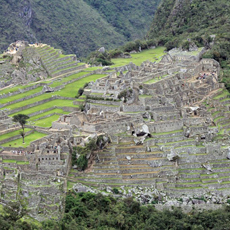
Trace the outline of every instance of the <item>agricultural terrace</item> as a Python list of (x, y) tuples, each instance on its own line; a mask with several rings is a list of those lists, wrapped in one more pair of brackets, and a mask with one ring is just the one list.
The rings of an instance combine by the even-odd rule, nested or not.
[[(6, 96), (0, 99), (0, 104), (3, 110), (7, 110), (10, 117), (20, 113), (26, 114), (30, 117), (27, 124), (37, 127), (45, 128), (49, 128), (52, 126), (52, 122), (56, 121), (62, 114), (69, 114), (68, 108), (74, 108), (79, 109), (79, 105), (85, 100), (84, 94), (79, 100), (75, 98), (80, 88), (84, 87), (85, 84), (107, 76), (107, 74), (94, 74), (93, 71), (98, 70), (102, 70), (102, 67), (88, 67), (83, 64), (85, 63), (77, 63), (72, 59), (74, 55), (66, 55), (60, 54), (58, 50), (48, 46), (36, 48), (51, 76), (45, 80), (31, 83), (27, 85), (10, 86), (0, 91), (0, 95)], [(124, 58), (120, 58), (112, 59), (113, 65), (110, 67), (113, 68), (126, 65), (132, 62), (137, 65), (140, 66), (142, 62), (148, 60), (153, 62), (155, 61), (159, 61), (164, 54), (165, 47), (159, 47), (157, 48), (143, 51), (135, 54), (131, 54), (131, 58), (126, 59)], [(2, 146), (27, 147), (30, 143), (30, 142), (45, 136), (43, 133), (34, 132), (25, 136), (25, 144), (22, 145), (22, 141), (21, 138), (2, 144)], [(19, 135), (19, 131), (13, 131), (3, 135), (0, 137), (0, 141), (6, 139), (17, 136)], [(48, 86), (53, 88), (58, 87), (58, 90), (50, 93), (43, 93), (42, 91), (45, 84)], [(26, 132), (30, 131), (29, 127)]]

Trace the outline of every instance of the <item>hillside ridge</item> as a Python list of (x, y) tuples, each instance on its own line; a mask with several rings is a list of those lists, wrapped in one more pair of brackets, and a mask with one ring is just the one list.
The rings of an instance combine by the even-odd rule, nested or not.
[(9, 43), (15, 42), (17, 40), (26, 40), (30, 43), (40, 42), (50, 44), (55, 47), (63, 49), (67, 53), (73, 53), (78, 56), (87, 56), (90, 52), (98, 49), (103, 46), (108, 49), (111, 49), (123, 45), (126, 41), (143, 37), (149, 28), (153, 16), (159, 0), (150, 1), (148, 0), (137, 1), (129, 0), (124, 2), (110, 1), (99, 1), (81, 0), (59, 1), (55, 0), (44, 2), (38, 0), (12, 1), (0, 0), (0, 12), (2, 12), (0, 18), (1, 22), (0, 29), (2, 36), (0, 43), (0, 50), (2, 51), (7, 48)]

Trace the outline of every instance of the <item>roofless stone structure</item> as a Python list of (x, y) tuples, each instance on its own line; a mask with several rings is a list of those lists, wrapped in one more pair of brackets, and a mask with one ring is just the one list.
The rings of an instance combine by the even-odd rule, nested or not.
[[(71, 107), (69, 114), (62, 115), (58, 120), (52, 123), (52, 128), (40, 128), (29, 124), (27, 128), (44, 133), (47, 136), (33, 142), (26, 148), (16, 148), (12, 146), (3, 147), (0, 154), (1, 202), (6, 204), (10, 201), (22, 199), (27, 201), (29, 214), (40, 220), (55, 216), (60, 217), (64, 209), (64, 201), (68, 183), (74, 183), (73, 189), (77, 192), (82, 191), (102, 192), (105, 190), (112, 194), (112, 187), (117, 187), (120, 192), (119, 196), (123, 197), (134, 196), (143, 203), (158, 203), (159, 208), (163, 205), (179, 205), (183, 207), (202, 204), (205, 208), (212, 207), (212, 204), (226, 203), (229, 192), (229, 166), (229, 132), (230, 128), (229, 119), (230, 100), (223, 84), (219, 83), (220, 65), (215, 60), (209, 59), (200, 60), (200, 55), (180, 55), (176, 52), (171, 52), (163, 57), (158, 63), (144, 62), (140, 67), (133, 64), (117, 68), (107, 72), (107, 76), (89, 84), (84, 90), (85, 101), (83, 112)], [(76, 146), (83, 146), (92, 138), (101, 135), (109, 142), (103, 148), (87, 156), (90, 160), (89, 167), (83, 172), (79, 172), (75, 165), (71, 170), (71, 154)], [(2, 134), (7, 133), (7, 129), (18, 130), (19, 128), (13, 125), (8, 110), (1, 110), (1, 115), (0, 125)], [(80, 157), (78, 153), (74, 157)]]

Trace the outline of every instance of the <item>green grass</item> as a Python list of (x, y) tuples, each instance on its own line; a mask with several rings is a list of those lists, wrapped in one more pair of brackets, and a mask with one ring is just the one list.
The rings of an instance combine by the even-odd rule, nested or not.
[(51, 96), (56, 94), (52, 94), (48, 93), (50, 94), (44, 94), (30, 99), (22, 101), (22, 102), (15, 103), (15, 104), (4, 107), (5, 108), (11, 109), (11, 110), (25, 106), (30, 104), (34, 104), (35, 102), (50, 98), (51, 97), (53, 97)]
[(223, 116), (220, 116), (214, 119), (215, 124), (218, 120), (219, 120), (226, 117)]
[(67, 190), (71, 190), (72, 188), (75, 183), (68, 181), (67, 182)]
[(217, 111), (213, 113), (212, 116), (214, 116), (220, 113), (220, 111)]
[[(20, 134), (20, 130), (21, 131), (23, 130), (22, 129), (18, 130), (4, 134), (0, 136), (0, 141), (1, 141), (8, 138), (15, 136)], [(32, 129), (25, 128), (25, 132), (27, 132), (31, 130)]]
[(221, 100), (219, 101), (221, 102), (230, 101), (230, 98), (226, 98)]
[(29, 146), (31, 142), (46, 136), (46, 134), (40, 133), (35, 131), (35, 132), (25, 137), (25, 141), (24, 145), (22, 142), (22, 138), (6, 143), (1, 146), (9, 147), (11, 145), (13, 147), (27, 147)]
[(183, 132), (183, 130), (177, 130), (168, 132), (157, 133), (153, 133), (150, 135), (163, 135), (172, 134), (176, 133)]
[(42, 90), (42, 86), (40, 87), (39, 87), (35, 89), (28, 91), (24, 93), (21, 93), (16, 95), (1, 99), (1, 103), (3, 104), (16, 100), (26, 97), (30, 95), (32, 95), (41, 91)]
[(0, 204), (0, 215), (4, 215), (4, 213), (5, 213), (3, 208), (4, 206)]
[(0, 95), (10, 93), (12, 93), (19, 90), (20, 89), (24, 89), (30, 86), (31, 85), (26, 85), (24, 86), (17, 86), (8, 88), (1, 90), (0, 91)]
[(54, 115), (52, 116), (51, 116), (47, 118), (39, 120), (34, 122), (34, 125), (37, 126), (47, 128), (52, 126), (52, 122), (58, 120), (60, 116), (58, 115)]
[(76, 79), (84, 75), (88, 74), (90, 73), (83, 71), (85, 72), (80, 72), (64, 78), (63, 77), (60, 81), (60, 79), (54, 82), (52, 82), (54, 83), (48, 86), (52, 87), (56, 87), (62, 85), (62, 83), (64, 83), (70, 81), (74, 79)]
[(19, 161), (10, 159), (6, 159), (1, 162), (3, 163), (15, 163), (20, 165), (24, 165), (27, 164), (28, 166), (29, 162), (30, 161)]
[(77, 67), (78, 66), (71, 66), (69, 67), (68, 67), (54, 71), (54, 72), (51, 73), (53, 74), (57, 74), (63, 71), (70, 70)]
[[(41, 110), (44, 110), (49, 108), (53, 108), (54, 106), (63, 107), (74, 107), (78, 108), (80, 106), (76, 105), (73, 105), (73, 101), (71, 100), (65, 100), (58, 99), (48, 102), (45, 103), (41, 105), (35, 106), (25, 110), (23, 110), (23, 114), (29, 115), (29, 114), (37, 112)], [(11, 114), (10, 116), (16, 115), (17, 114), (21, 112), (16, 112), (18, 113)]]
[(120, 106), (114, 105), (103, 104), (95, 103), (89, 103), (92, 105), (104, 106), (109, 107), (118, 107)]
[(219, 99), (228, 95), (230, 95), (230, 93), (226, 90), (224, 90), (221, 94), (213, 98), (214, 99)]
[(28, 222), (26, 223), (32, 224), (38, 227), (38, 229), (42, 229), (42, 225), (41, 222), (40, 222), (37, 220), (31, 217), (26, 215), (27, 216), (24, 216), (19, 220), (23, 221)]
[(138, 97), (143, 98), (151, 98), (153, 96), (151, 95), (141, 95)]
[(163, 79), (163, 78), (167, 76), (168, 75), (163, 75), (165, 76), (160, 76), (158, 80), (158, 77), (155, 78), (145, 82), (142, 83), (144, 84), (150, 84), (158, 82), (158, 81)]
[(96, 70), (104, 68), (102, 67), (90, 67), (85, 70), (90, 72)]
[[(107, 76), (98, 74), (96, 75), (91, 75), (75, 82), (67, 85), (62, 89), (60, 91), (46, 94), (41, 95), (27, 100), (22, 101), (22, 102), (7, 106), (5, 108), (11, 109), (11, 110), (25, 106), (29, 104), (32, 104), (38, 101), (44, 100), (50, 98), (55, 95), (57, 95), (65, 97), (70, 97), (74, 98), (76, 96), (79, 89), (80, 88), (84, 86), (85, 84), (86, 83), (97, 80), (98, 79)], [(53, 101), (52, 106), (60, 106), (54, 103), (57, 101)], [(40, 109), (44, 109), (44, 105), (40, 106)], [(72, 105), (71, 107), (73, 107)]]
[(185, 55), (197, 56), (201, 51), (202, 51), (203, 47), (200, 47), (200, 49), (199, 47), (197, 51), (193, 51), (182, 53)]
[(39, 118), (53, 113), (68, 114), (70, 113), (68, 112), (66, 112), (61, 109), (52, 109), (54, 110), (50, 110), (41, 114), (39, 114), (35, 116), (30, 117), (29, 121), (33, 121)]
[(95, 75), (91, 75), (87, 77), (81, 79), (73, 83), (66, 85), (65, 88), (57, 92), (58, 95), (65, 97), (72, 97), (74, 98), (77, 94), (79, 89), (83, 87), (86, 84), (84, 83), (88, 83), (104, 77), (108, 75), (96, 74)]
[(4, 163), (17, 163), (17, 161), (15, 160), (9, 159), (7, 159), (5, 160), (1, 161)]
[(29, 161), (17, 161), (17, 164), (22, 165), (28, 165), (29, 163)]
[(112, 59), (112, 62), (115, 64), (110, 67), (112, 68), (122, 66), (129, 64), (131, 62), (133, 62), (135, 65), (140, 66), (143, 62), (148, 60), (152, 62), (159, 61), (160, 57), (164, 55), (165, 53), (164, 54), (165, 47), (158, 47), (154, 49), (145, 50), (139, 53), (133, 54), (131, 54), (131, 57), (133, 58), (120, 58)]

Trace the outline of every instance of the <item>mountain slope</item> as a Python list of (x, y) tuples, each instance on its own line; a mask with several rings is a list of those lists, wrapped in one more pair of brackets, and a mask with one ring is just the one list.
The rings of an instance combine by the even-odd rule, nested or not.
[(182, 33), (207, 32), (215, 32), (217, 28), (219, 32), (224, 27), (229, 26), (230, 12), (230, 2), (227, 0), (170, 0), (163, 0), (159, 7), (157, 11), (153, 22), (151, 26), (150, 34), (153, 35), (154, 33), (159, 34), (166, 34), (178, 35)]
[(149, 28), (151, 22), (157, 5), (158, 5), (161, 0), (150, 1), (148, 0), (138, 0), (140, 1), (128, 0), (125, 1), (121, 0), (84, 0), (101, 14), (100, 15), (114, 27), (116, 31), (122, 34), (126, 37), (132, 39), (132, 40), (143, 37), (147, 32)]
[[(206, 46), (209, 50), (203, 57), (213, 58), (220, 62), (223, 69), (223, 75), (222, 80), (226, 83), (226, 87), (230, 90), (230, 16), (230, 2), (226, 0), (162, 0), (156, 13), (147, 37), (150, 39), (155, 39), (158, 43), (163, 44), (169, 49), (180, 46), (185, 49), (187, 49), (190, 42), (194, 42), (198, 46)], [(214, 37), (214, 43), (212, 42)]]
[[(151, 23), (150, 18), (152, 18), (157, 4), (160, 0), (144, 0), (140, 1), (136, 0), (130, 0), (126, 2), (114, 1), (67, 0), (69, 1), (59, 0), (52, 0), (48, 1), (36, 0), (22, 0), (18, 1), (10, 0), (0, 0), (0, 31), (2, 36), (0, 40), (0, 50), (6, 49), (9, 43), (22, 39), (27, 40), (32, 43), (37, 42), (48, 43), (57, 48), (61, 48), (67, 53), (74, 53), (80, 56), (85, 56), (91, 52), (103, 46), (109, 49), (119, 46), (131, 38), (140, 38), (147, 30)], [(139, 32), (134, 33), (135, 30)]]

